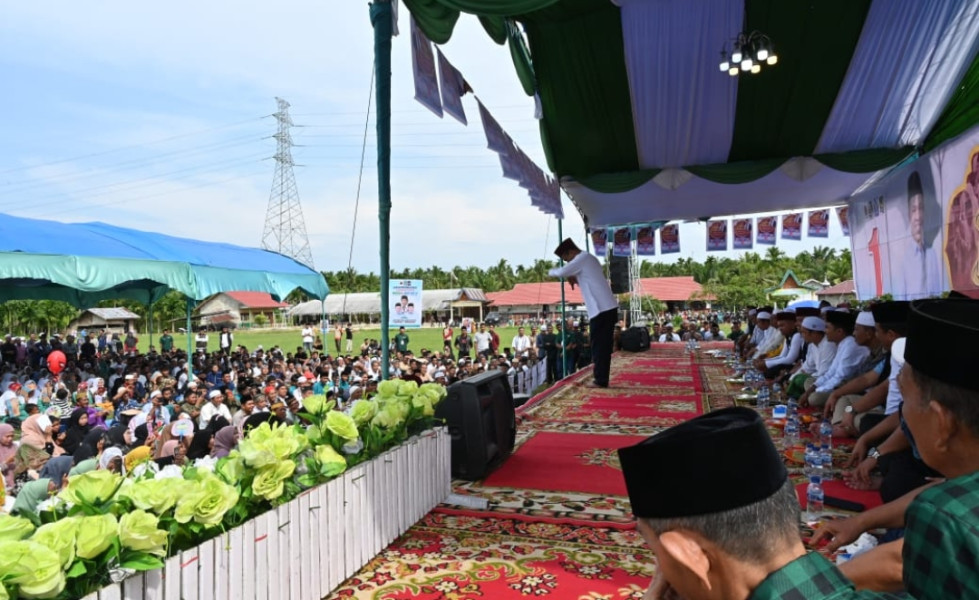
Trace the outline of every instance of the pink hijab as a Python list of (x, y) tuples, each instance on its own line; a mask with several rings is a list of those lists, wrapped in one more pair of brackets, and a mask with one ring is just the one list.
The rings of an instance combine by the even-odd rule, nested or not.
[[(8, 490), (12, 490), (14, 483), (14, 465), (12, 464), (7, 469), (7, 461), (12, 457), (16, 455), (17, 449), (17, 445), (13, 443), (9, 446), (0, 445), (0, 465), (5, 472), (6, 486)], [(5, 423), (0, 423), (0, 439), (14, 432), (14, 428), (10, 425)]]

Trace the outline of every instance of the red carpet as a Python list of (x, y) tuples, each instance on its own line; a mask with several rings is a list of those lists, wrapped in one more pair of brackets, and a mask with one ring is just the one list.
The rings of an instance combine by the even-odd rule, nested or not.
[[(875, 491), (864, 491), (852, 489), (846, 486), (844, 482), (838, 479), (834, 479), (823, 484), (824, 491), (824, 495), (828, 497), (832, 497), (864, 505), (864, 510), (868, 510), (874, 508), (883, 504), (879, 492)], [(800, 505), (804, 510), (806, 503), (806, 493), (807, 483), (801, 483), (796, 486), (797, 494), (799, 498)], [(826, 507), (830, 510), (836, 510), (831, 507)]]
[(539, 432), (525, 443), (496, 471), (483, 481), (486, 486), (505, 488), (525, 488), (543, 490), (591, 492), (599, 494), (626, 495), (626, 489), (615, 450), (637, 443), (645, 438), (632, 436)]
[(651, 417), (663, 417), (677, 419), (684, 421), (703, 413), (703, 402), (700, 395), (665, 396), (646, 393), (618, 393), (610, 393), (603, 390), (601, 395), (595, 394), (579, 407), (568, 411), (568, 418), (587, 418), (595, 420), (602, 418), (609, 420), (635, 420), (640, 422)]

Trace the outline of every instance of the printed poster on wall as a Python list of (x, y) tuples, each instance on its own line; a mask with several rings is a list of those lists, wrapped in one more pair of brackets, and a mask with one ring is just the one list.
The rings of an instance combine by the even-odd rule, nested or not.
[(642, 256), (652, 256), (656, 254), (655, 241), (656, 243), (655, 229), (651, 226), (643, 226), (636, 229), (637, 255)]
[(752, 232), (753, 221), (749, 218), (742, 218), (740, 219), (734, 219), (732, 224), (733, 234), (732, 249), (753, 249), (753, 237)]
[(415, 99), (439, 117), (443, 116), (440, 91), (436, 71), (435, 59), (431, 42), (418, 27), (415, 18), (411, 17), (411, 26), (412, 61), (415, 91)]
[(389, 328), (416, 328), (421, 327), (423, 309), (422, 298), (423, 280), (390, 280), (389, 285), (389, 292), (388, 296), (389, 306)]
[(773, 245), (776, 243), (778, 216), (756, 217), (756, 243), (760, 245)]
[(613, 248), (612, 252), (613, 256), (618, 256), (631, 257), (632, 227), (627, 226), (615, 229), (613, 237)]
[(661, 254), (680, 253), (679, 224), (670, 224), (661, 228), (660, 233)]
[(594, 253), (599, 256), (605, 256), (607, 252), (607, 238), (608, 232), (606, 228), (600, 228), (596, 229), (591, 229), (591, 236)]
[(727, 241), (728, 220), (712, 220), (707, 222), (707, 251), (724, 251), (728, 250)]
[(782, 229), (781, 238), (791, 240), (801, 240), (802, 234), (802, 213), (791, 213), (782, 216)]
[(830, 213), (828, 209), (817, 210), (809, 211), (808, 216), (808, 237), (818, 237), (827, 238), (829, 234), (829, 223)]
[(839, 222), (840, 222), (842, 233), (842, 235), (846, 236), (850, 236), (850, 231), (848, 219), (848, 206), (843, 206), (836, 209)]

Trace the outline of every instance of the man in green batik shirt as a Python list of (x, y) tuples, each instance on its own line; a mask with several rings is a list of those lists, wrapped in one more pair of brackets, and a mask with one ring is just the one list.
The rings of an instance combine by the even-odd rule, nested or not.
[(913, 447), (927, 465), (943, 474), (948, 480), (923, 491), (910, 505), (905, 515), (906, 530), (902, 554), (904, 585), (909, 594), (920, 600), (931, 598), (979, 598), (979, 377), (975, 375), (976, 357), (974, 350), (979, 339), (979, 302), (965, 299), (916, 301), (912, 305), (905, 353), (906, 363), (898, 379), (904, 400), (902, 416), (913, 439)]
[(410, 341), (409, 337), (406, 333), (405, 327), (400, 327), (399, 332), (395, 337), (394, 341), (397, 352), (404, 353), (408, 351), (408, 345)]
[(639, 532), (657, 557), (657, 574), (645, 598), (682, 598), (686, 600), (796, 600), (893, 598), (886, 594), (857, 590), (835, 566), (818, 553), (807, 553), (800, 538), (800, 510), (795, 488), (758, 412), (739, 406), (709, 413), (659, 433), (636, 445), (618, 450), (632, 510), (637, 518)]
[(159, 340), (160, 344), (161, 352), (165, 354), (170, 353), (173, 349), (174, 342), (173, 338), (168, 329), (165, 329)]

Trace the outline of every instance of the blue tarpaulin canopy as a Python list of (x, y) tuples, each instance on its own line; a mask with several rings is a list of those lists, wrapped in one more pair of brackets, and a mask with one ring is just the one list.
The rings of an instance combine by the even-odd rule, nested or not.
[(147, 304), (159, 299), (171, 288), (198, 302), (218, 292), (235, 290), (268, 292), (279, 301), (298, 288), (314, 298), (323, 299), (329, 294), (329, 288), (322, 274), (290, 258), (274, 252), (222, 243), (207, 242), (124, 228), (98, 222), (72, 224), (0, 214), (0, 301), (15, 299), (48, 299), (66, 301), (78, 307), (88, 307), (103, 299), (128, 298)]

